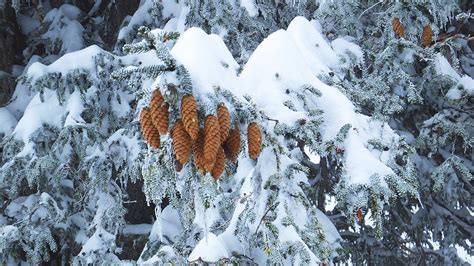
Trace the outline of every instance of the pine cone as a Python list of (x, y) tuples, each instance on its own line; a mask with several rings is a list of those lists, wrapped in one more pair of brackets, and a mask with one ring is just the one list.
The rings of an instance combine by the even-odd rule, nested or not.
[(149, 107), (145, 107), (141, 110), (140, 119), (141, 130), (144, 138), (149, 145), (154, 148), (158, 148), (160, 145), (160, 136), (158, 131), (154, 126), (152, 122), (151, 113)]
[(430, 46), (430, 45), (432, 41), (432, 37), (433, 33), (431, 27), (428, 25), (423, 28), (423, 31), (421, 39), (422, 47), (426, 47)]
[(224, 171), (225, 165), (225, 158), (224, 149), (221, 147), (219, 147), (215, 162), (214, 166), (211, 173), (215, 181), (217, 181)]
[(187, 132), (190, 136), (193, 141), (196, 141), (199, 131), (198, 108), (195, 98), (191, 95), (187, 95), (182, 98), (181, 103), (181, 115), (184, 125), (185, 128)]
[(241, 140), (240, 131), (238, 127), (234, 128), (236, 129), (231, 129), (229, 133), (229, 136), (225, 143), (224, 148), (225, 146), (225, 151), (226, 157), (230, 160), (234, 162), (236, 161), (241, 149)]
[(404, 28), (399, 19), (400, 18), (394, 18), (392, 21), (392, 28), (394, 32), (398, 39), (405, 36), (405, 33)]
[(157, 89), (153, 92), (152, 97), (150, 103), (151, 115), (153, 123), (158, 130), (161, 135), (163, 135), (167, 134), (169, 125), (169, 117), (168, 104), (165, 102), (163, 97), (159, 89)]
[(187, 133), (181, 120), (177, 120), (173, 129), (171, 133), (171, 137), (173, 141), (173, 148), (176, 158), (181, 165), (184, 165), (189, 160), (190, 152), (191, 154), (192, 142), (190, 137)]
[(253, 122), (248, 125), (247, 137), (248, 139), (248, 148), (249, 156), (252, 160), (256, 160), (258, 157), (261, 151), (262, 141), (262, 134), (260, 128), (260, 127), (257, 123)]
[(205, 172), (204, 167), (204, 162), (205, 162), (203, 149), (204, 145), (204, 130), (200, 127), (198, 134), (197, 142), (196, 140), (193, 144), (193, 149), (195, 165), (197, 169), (203, 173)]
[(357, 220), (360, 222), (362, 221), (363, 215), (362, 209), (359, 208), (356, 213)]
[(208, 115), (205, 120), (204, 129), (204, 150), (203, 148), (205, 162), (204, 169), (208, 172), (212, 171), (215, 160), (218, 150), (220, 146), (220, 132), (219, 134), (220, 129), (217, 117), (212, 115)]
[(229, 134), (230, 124), (230, 115), (228, 110), (226, 106), (222, 103), (218, 106), (217, 112), (220, 129), (221, 144), (222, 144), (226, 141)]

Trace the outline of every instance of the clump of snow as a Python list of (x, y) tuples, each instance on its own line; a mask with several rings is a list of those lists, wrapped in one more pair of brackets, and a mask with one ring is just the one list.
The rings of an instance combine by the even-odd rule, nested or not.
[(331, 67), (335, 67), (339, 62), (338, 58), (335, 52), (327, 41), (325, 36), (315, 28), (313, 24), (303, 17), (297, 17), (292, 20), (286, 31), (291, 35), (293, 42), (298, 46), (298, 52), (302, 54), (304, 58), (311, 58), (318, 61), (314, 62), (308, 61), (306, 67), (311, 67), (311, 65), (316, 63), (322, 66)]
[(449, 99), (457, 100), (461, 98), (462, 96), (462, 92), (459, 88), (455, 87), (451, 88), (446, 94), (446, 97), (451, 98)]
[(454, 100), (460, 99), (463, 95), (464, 91), (469, 96), (474, 96), (474, 79), (466, 75), (460, 76), (444, 56), (440, 53), (438, 53), (435, 58), (436, 64), (435, 63), (437, 74), (447, 75), (454, 79), (458, 84), (447, 92), (446, 96)]
[(66, 108), (68, 114), (65, 121), (64, 126), (79, 124), (85, 123), (85, 122), (80, 115), (84, 109), (84, 107), (81, 98), (80, 94), (76, 89), (70, 96), (67, 103)]
[(52, 72), (59, 72), (64, 75), (73, 70), (74, 69), (93, 69), (94, 63), (95, 62), (91, 59), (103, 51), (99, 46), (93, 45), (81, 50), (68, 53), (61, 57), (60, 60), (57, 60), (53, 63), (47, 66), (39, 62), (33, 63), (28, 69), (28, 76), (32, 78), (33, 83), (40, 77)]
[(344, 37), (340, 37), (332, 41), (331, 44), (332, 47), (337, 54), (342, 57), (346, 59), (345, 60), (349, 62), (350, 60), (349, 56), (348, 52), (349, 53), (354, 56), (355, 56), (358, 63), (363, 63), (364, 57), (362, 49), (357, 45), (355, 43), (351, 42)]
[(200, 94), (212, 93), (214, 87), (221, 86), (226, 88), (231, 86), (235, 80), (239, 66), (222, 40), (218, 35), (213, 34), (209, 35), (199, 28), (189, 28), (178, 40), (171, 52), (175, 59), (186, 67), (193, 78), (193, 84)]
[(163, 242), (167, 241), (164, 239), (167, 238), (173, 240), (176, 235), (178, 235), (182, 228), (178, 213), (176, 209), (175, 209), (170, 205), (163, 209), (157, 218), (151, 230), (150, 237), (149, 236), (150, 241), (154, 241), (158, 240)]
[(249, 16), (253, 17), (257, 15), (257, 10), (255, 5), (254, 0), (241, 0), (240, 2), (240, 6), (244, 8), (248, 12)]
[(121, 28), (118, 34), (117, 40), (120, 40), (126, 38), (134, 28), (140, 26), (144, 25), (148, 25), (152, 23), (153, 19), (149, 11), (153, 6), (153, 0), (142, 0), (139, 7), (135, 12), (133, 16), (131, 17), (129, 22), (128, 25)]
[[(28, 76), (33, 84), (39, 78), (49, 73), (58, 72), (64, 75), (74, 70), (84, 70), (94, 75), (97, 71), (94, 58), (102, 54), (112, 56), (112, 55), (96, 45), (92, 45), (79, 51), (68, 53), (63, 56), (50, 65), (45, 65), (39, 62), (32, 63), (27, 72)], [(131, 65), (137, 65), (146, 66), (156, 64), (158, 59), (153, 51), (148, 52), (136, 55), (128, 55), (120, 57), (118, 56), (113, 56), (114, 58), (121, 59), (124, 64)]]
[(456, 80), (459, 80), (460, 78), (459, 74), (453, 69), (447, 59), (440, 53), (438, 53), (437, 55), (436, 53), (435, 62), (436, 60), (435, 66), (438, 73), (441, 74), (447, 75), (451, 77)]
[(54, 42), (58, 40), (62, 42), (61, 52), (67, 53), (79, 50), (84, 47), (84, 41), (82, 37), (84, 32), (84, 28), (77, 19), (79, 19), (81, 12), (78, 8), (72, 5), (64, 4), (59, 9), (55, 8), (48, 12), (44, 19), (44, 22), (49, 23), (49, 27), (47, 32), (42, 35), (43, 38), (52, 40)]
[(16, 138), (22, 140), (25, 144), (24, 152), (28, 153), (32, 147), (31, 147), (29, 139), (30, 135), (40, 128), (45, 124), (47, 124), (58, 127), (61, 127), (61, 116), (64, 112), (64, 106), (61, 106), (57, 97), (56, 92), (49, 90), (45, 90), (44, 95), (44, 102), (41, 101), (39, 93), (31, 100), (27, 107), (23, 116), (19, 121), (13, 133)]
[[(120, 260), (114, 255), (110, 253), (105, 252), (116, 245), (114, 245), (115, 239), (115, 235), (108, 232), (102, 228), (98, 228), (94, 233), (87, 241), (83, 246), (79, 253), (79, 257), (84, 257), (87, 263), (92, 263), (100, 259), (97, 257), (97, 253), (102, 254), (106, 253), (106, 256), (112, 261), (119, 262)], [(94, 252), (102, 249), (102, 252)]]
[(466, 92), (469, 96), (473, 96), (474, 94), (474, 79), (466, 75), (459, 80), (458, 86), (460, 86), (463, 90), (467, 91)]
[(195, 261), (201, 259), (206, 262), (215, 262), (223, 258), (230, 258), (229, 254), (230, 255), (221, 241), (216, 235), (212, 233), (208, 233), (207, 236), (201, 239), (189, 256), (188, 261)]
[(13, 131), (17, 123), (16, 119), (13, 115), (8, 109), (3, 107), (4, 108), (0, 108), (0, 121), (2, 121), (0, 125), (0, 137), (3, 133), (4, 136), (10, 135)]

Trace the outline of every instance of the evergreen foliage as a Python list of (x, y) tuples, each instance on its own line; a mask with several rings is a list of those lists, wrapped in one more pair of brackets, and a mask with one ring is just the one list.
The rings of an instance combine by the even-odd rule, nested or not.
[[(474, 16), (459, 9), (457, 1), (390, 2), (356, 1), (239, 1), (143, 0), (133, 15), (125, 18), (110, 40), (107, 16), (100, 8), (110, 10), (124, 3), (106, 0), (67, 4), (56, 1), (0, 1), (0, 9), (13, 6), (23, 33), (28, 34), (27, 47), (23, 52), (25, 68), (14, 67), (18, 77), (14, 95), (6, 107), (0, 107), (0, 118), (13, 125), (10, 131), (0, 125), (0, 211), (0, 264), (33, 263), (111, 264), (129, 262), (151, 264), (202, 262), (294, 265), (327, 264), (349, 261), (357, 265), (372, 264), (469, 264), (458, 255), (460, 247), (472, 257), (473, 225), (473, 125), (474, 63), (472, 37), (464, 33), (474, 25)], [(140, 131), (140, 111), (149, 105), (154, 91), (159, 90), (168, 106), (170, 131), (182, 120), (182, 97), (192, 95), (197, 105), (199, 128), (204, 129), (206, 117), (220, 115), (219, 106), (228, 108), (231, 134), (239, 134), (240, 148), (231, 155), (224, 139), (217, 139), (229, 158), (219, 179), (199, 168), (195, 152), (188, 160), (177, 160), (170, 133), (161, 132), (159, 148), (149, 146)], [(261, 130), (262, 151), (253, 144), (249, 152), (248, 124)], [(398, 17), (405, 34), (396, 34), (391, 23)], [(428, 25), (434, 31), (431, 43), (421, 36)]]

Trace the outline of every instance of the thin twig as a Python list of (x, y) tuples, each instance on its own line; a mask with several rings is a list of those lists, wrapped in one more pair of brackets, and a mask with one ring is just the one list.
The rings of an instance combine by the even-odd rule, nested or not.
[(376, 6), (377, 5), (383, 3), (383, 1), (380, 1), (378, 2), (362, 12), (358, 18), (359, 20), (364, 14), (365, 13)]
[(262, 224), (263, 220), (266, 216), (270, 210), (274, 210), (279, 204), (279, 202), (276, 202), (276, 203), (269, 207), (264, 214), (260, 220), (260, 221), (256, 229), (255, 234), (256, 235), (261, 224)]

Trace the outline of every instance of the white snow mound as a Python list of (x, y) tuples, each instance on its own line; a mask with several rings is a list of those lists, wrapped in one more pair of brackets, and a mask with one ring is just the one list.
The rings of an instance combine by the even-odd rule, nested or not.
[(228, 258), (229, 254), (224, 245), (216, 235), (212, 233), (208, 233), (207, 236), (201, 239), (189, 256), (188, 261), (193, 261), (201, 259), (206, 262), (216, 262), (223, 258)]
[[(366, 184), (375, 173), (382, 177), (393, 172), (386, 164), (386, 152), (368, 150), (368, 140), (378, 138), (387, 145), (398, 140), (398, 136), (386, 124), (373, 121), (369, 117), (356, 113), (354, 105), (341, 91), (322, 82), (318, 77), (338, 67), (338, 55), (348, 50), (361, 57), (356, 45), (343, 40), (332, 44), (338, 48), (336, 52), (312, 23), (302, 17), (296, 17), (287, 29), (276, 31), (264, 40), (252, 54), (240, 75), (237, 73), (238, 65), (220, 38), (213, 34), (209, 35), (197, 28), (191, 28), (182, 34), (172, 51), (173, 56), (189, 70), (197, 96), (201, 93), (212, 93), (214, 87), (219, 87), (230, 90), (238, 96), (250, 95), (259, 108), (269, 117), (292, 126), (297, 120), (306, 118), (304, 110), (297, 106), (297, 111), (290, 110), (283, 103), (292, 98), (286, 93), (287, 89), (297, 90), (307, 84), (321, 91), (322, 96), (314, 99), (316, 106), (324, 111), (324, 123), (322, 127), (323, 140), (333, 140), (343, 125), (348, 123), (353, 125), (344, 144), (344, 152), (347, 162), (347, 184)], [(382, 186), (386, 183), (382, 179)]]

